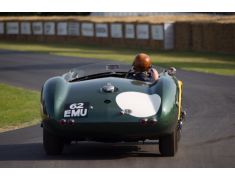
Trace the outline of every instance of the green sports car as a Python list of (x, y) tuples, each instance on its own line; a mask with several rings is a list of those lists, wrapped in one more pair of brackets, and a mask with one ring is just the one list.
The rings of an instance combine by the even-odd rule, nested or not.
[(180, 137), (180, 133), (185, 114), (182, 110), (182, 82), (176, 79), (175, 74), (176, 70), (173, 68), (161, 71), (159, 80), (152, 83), (130, 79), (127, 78), (127, 73), (131, 67), (127, 65), (107, 64), (98, 64), (88, 65), (73, 69), (64, 75), (48, 79), (43, 85), (41, 93), (41, 110), (43, 133), (43, 143), (45, 151), (49, 155), (54, 155), (62, 153), (64, 144), (73, 141), (87, 141), (112, 142), (135, 142), (149, 140), (159, 140), (159, 147), (160, 153), (164, 156), (174, 156), (177, 150)]

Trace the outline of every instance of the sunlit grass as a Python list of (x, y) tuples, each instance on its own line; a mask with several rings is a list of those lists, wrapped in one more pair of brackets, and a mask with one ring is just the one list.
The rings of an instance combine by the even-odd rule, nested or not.
[(30, 51), (65, 56), (70, 56), (101, 59), (114, 60), (126, 62), (131, 63), (133, 60), (133, 58), (137, 53), (142, 52), (148, 53), (152, 58), (154, 64), (165, 67), (174, 66), (182, 69), (201, 72), (218, 74), (225, 75), (235, 75), (235, 55), (231, 55), (219, 53), (210, 53), (188, 52), (165, 51), (144, 49), (122, 48), (107, 47), (95, 46), (88, 46), (72, 43), (48, 43), (44, 44), (24, 43), (19, 43), (0, 42), (0, 49), (16, 50), (25, 51)]
[(14, 128), (18, 126), (35, 124), (35, 123), (39, 122), (40, 118), (40, 106), (39, 99), (40, 93), (36, 91), (27, 90), (22, 88), (18, 88), (11, 86), (3, 84), (0, 84), (0, 130), (9, 129)]

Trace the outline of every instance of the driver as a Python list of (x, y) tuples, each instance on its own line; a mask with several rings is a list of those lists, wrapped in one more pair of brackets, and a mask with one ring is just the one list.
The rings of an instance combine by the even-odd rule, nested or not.
[(152, 64), (151, 59), (147, 54), (141, 53), (136, 55), (131, 69), (128, 73), (127, 76), (127, 78), (132, 79), (134, 79), (142, 81), (153, 82), (159, 79), (159, 75), (156, 69), (152, 67)]

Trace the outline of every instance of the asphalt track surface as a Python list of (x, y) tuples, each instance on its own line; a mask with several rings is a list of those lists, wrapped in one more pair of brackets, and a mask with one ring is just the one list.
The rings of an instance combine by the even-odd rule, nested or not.
[[(45, 154), (42, 144), (42, 130), (39, 125), (34, 126), (7, 132), (0, 134), (0, 167), (235, 167), (235, 77), (223, 76), (178, 70), (177, 77), (184, 81), (184, 87), (183, 104), (188, 113), (187, 120), (183, 129), (179, 150), (175, 157), (162, 157), (159, 153), (158, 148), (158, 144), (154, 143), (150, 144), (138, 144), (124, 143), (110, 144), (91, 142), (83, 142), (66, 146), (62, 155), (49, 157)], [(105, 61), (72, 57), (64, 57), (46, 54), (41, 54), (25, 52), (19, 52), (0, 50), (0, 82), (2, 82), (39, 91), (44, 81), (53, 76), (63, 74), (73, 67), (88, 64), (92, 64)]]

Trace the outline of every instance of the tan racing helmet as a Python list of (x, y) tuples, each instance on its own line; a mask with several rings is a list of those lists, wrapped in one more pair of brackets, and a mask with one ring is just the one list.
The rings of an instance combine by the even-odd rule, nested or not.
[(147, 54), (141, 53), (139, 54), (137, 54), (134, 60), (133, 65), (133, 69), (138, 72), (141, 72), (148, 71), (152, 64), (151, 59)]

